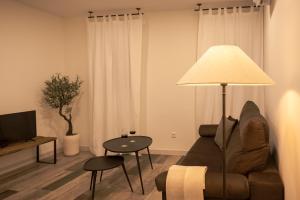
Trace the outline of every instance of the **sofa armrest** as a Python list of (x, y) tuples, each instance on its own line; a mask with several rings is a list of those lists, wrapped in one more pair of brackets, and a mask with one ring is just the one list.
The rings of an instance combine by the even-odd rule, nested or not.
[(258, 172), (252, 172), (251, 174), (250, 172), (248, 179), (249, 179), (250, 191), (251, 200), (269, 199), (276, 200), (283, 200), (284, 198), (284, 187), (280, 177), (278, 173)]
[(209, 124), (205, 125), (200, 125), (199, 130), (199, 135), (202, 137), (215, 137), (215, 136), (217, 129), (218, 125), (212, 124)]
[[(249, 190), (248, 181), (246, 177), (242, 175), (238, 174), (228, 174), (227, 172), (227, 197), (230, 199), (248, 199), (249, 197)], [(218, 198), (222, 199), (223, 195), (222, 190), (223, 192), (222, 181), (222, 173), (207, 172), (206, 175), (205, 179), (205, 183), (206, 187), (204, 193), (205, 197), (209, 198), (218, 199)], [(157, 188), (157, 190), (160, 191), (165, 192), (166, 190), (166, 185), (167, 171), (160, 173), (155, 179), (155, 181)]]
[(155, 181), (156, 186), (158, 191), (166, 191), (166, 182), (168, 171), (165, 171), (156, 176)]

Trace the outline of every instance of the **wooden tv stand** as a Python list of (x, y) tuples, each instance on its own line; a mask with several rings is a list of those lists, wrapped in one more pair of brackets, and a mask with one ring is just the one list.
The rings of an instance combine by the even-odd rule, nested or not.
[[(13, 153), (30, 148), (36, 147), (36, 162), (40, 163), (55, 164), (56, 164), (57, 159), (56, 158), (56, 142), (57, 138), (55, 137), (50, 137), (38, 136), (29, 141), (24, 142), (20, 142), (12, 143), (2, 148), (0, 148), (0, 156), (1, 156)], [(49, 162), (43, 161), (40, 160), (40, 153), (39, 146), (46, 143), (50, 143), (48, 142), (53, 142), (53, 162)]]

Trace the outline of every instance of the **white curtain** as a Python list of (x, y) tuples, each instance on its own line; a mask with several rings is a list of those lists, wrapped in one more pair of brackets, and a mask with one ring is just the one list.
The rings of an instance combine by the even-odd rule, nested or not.
[[(228, 44), (237, 45), (243, 50), (261, 67), (263, 67), (263, 9), (251, 7), (252, 8), (241, 8), (210, 10), (199, 10), (198, 43), (198, 58), (212, 45)], [(221, 117), (222, 110), (221, 91), (221, 87), (217, 87), (213, 86), (209, 87), (198, 87), (195, 89), (196, 123), (196, 127), (204, 123), (218, 123)], [(227, 114), (232, 116), (238, 118), (243, 105), (248, 100), (252, 100), (257, 103), (262, 113), (264, 113), (264, 87), (242, 86), (227, 86), (227, 102), (226, 104)]]
[(142, 15), (134, 16), (128, 14), (123, 17), (111, 17), (89, 19), (87, 23), (88, 33), (89, 67), (89, 88), (90, 122), (91, 131), (90, 149), (94, 154), (99, 155), (103, 154), (103, 150), (102, 143), (107, 140), (115, 137), (119, 137), (122, 133), (127, 133), (131, 130), (139, 131), (140, 125), (140, 97), (141, 75), (141, 60), (142, 38)]

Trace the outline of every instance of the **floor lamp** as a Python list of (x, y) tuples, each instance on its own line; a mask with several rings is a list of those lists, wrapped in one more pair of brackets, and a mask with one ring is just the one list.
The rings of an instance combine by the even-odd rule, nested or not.
[[(262, 69), (237, 46), (229, 45), (221, 45), (219, 46), (213, 46), (208, 49), (200, 58), (184, 75), (178, 82), (177, 85), (195, 86), (216, 85), (220, 85), (222, 88), (222, 114), (223, 136), (223, 141), (225, 141), (225, 134), (226, 126), (225, 122), (226, 118), (226, 85), (249, 85), (247, 86), (256, 85), (270, 85), (274, 84), (273, 80), (264, 73)], [(223, 154), (223, 199), (226, 199), (226, 145), (224, 145), (222, 150)]]

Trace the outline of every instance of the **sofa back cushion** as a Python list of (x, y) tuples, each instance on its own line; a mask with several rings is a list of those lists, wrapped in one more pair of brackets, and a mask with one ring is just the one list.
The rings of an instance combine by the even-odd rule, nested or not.
[(262, 169), (266, 165), (269, 153), (269, 132), (268, 125), (264, 117), (260, 115), (258, 107), (252, 102), (248, 101), (244, 106), (241, 113), (239, 123), (235, 128), (232, 134), (228, 145), (226, 163), (227, 161), (227, 170), (230, 172), (246, 174), (251, 171), (256, 170)]
[(269, 130), (267, 122), (263, 116), (260, 113), (259, 109), (255, 103), (251, 101), (247, 101), (243, 107), (242, 111), (241, 111), (239, 123), (241, 141), (242, 145), (242, 149), (245, 151), (250, 151), (264, 146), (269, 143)]
[(266, 165), (268, 158), (270, 150), (268, 143), (260, 148), (248, 151), (245, 151), (242, 145), (240, 134), (240, 129), (239, 125), (237, 125), (232, 134), (227, 149), (226, 155), (226, 159), (227, 171), (233, 173), (247, 174), (252, 171), (259, 170), (263, 169)]
[(240, 116), (240, 120), (244, 118), (248, 118), (254, 115), (256, 115), (261, 112), (260, 111), (257, 105), (252, 101), (247, 101), (244, 105), (241, 111)]
[[(232, 132), (234, 128), (238, 121), (230, 116), (227, 119), (226, 117), (225, 123), (226, 127), (225, 128), (225, 144), (228, 145), (228, 142)], [(216, 134), (214, 139), (216, 144), (219, 146), (220, 150), (222, 150), (223, 146), (223, 121), (221, 117), (221, 119), (217, 129)]]
[(267, 122), (263, 116), (258, 113), (258, 115), (247, 118), (242, 118), (242, 120), (240, 120), (239, 126), (241, 143), (243, 151), (249, 151), (257, 149), (263, 147), (268, 144), (269, 140), (269, 128)]

